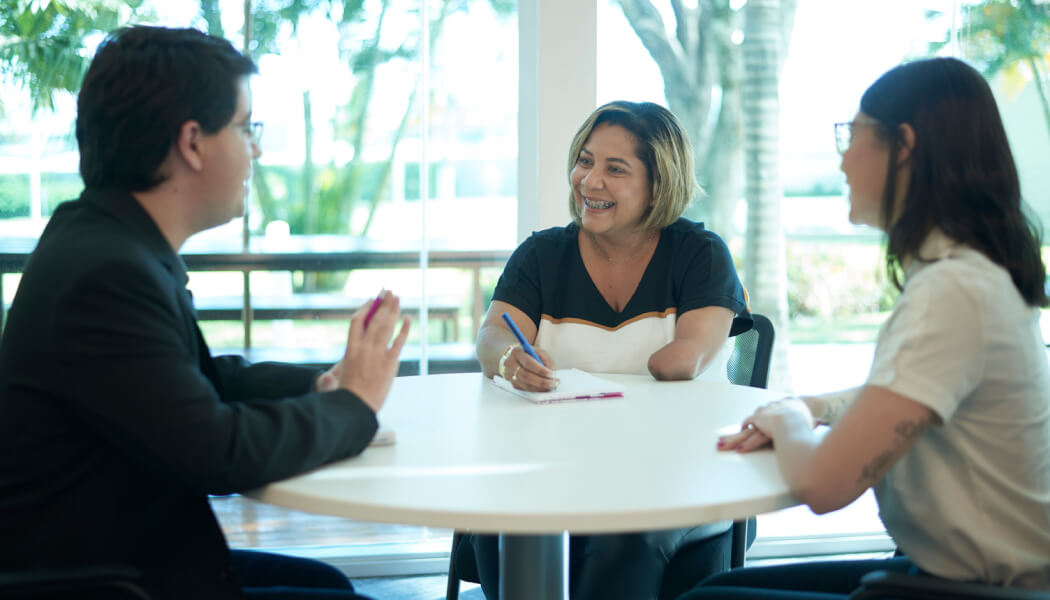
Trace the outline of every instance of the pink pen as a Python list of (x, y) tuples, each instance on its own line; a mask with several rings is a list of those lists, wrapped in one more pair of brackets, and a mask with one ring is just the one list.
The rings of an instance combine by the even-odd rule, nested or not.
[(386, 292), (383, 288), (378, 295), (373, 301), (365, 317), (364, 324), (365, 331), (367, 329), (368, 325), (384, 299)]

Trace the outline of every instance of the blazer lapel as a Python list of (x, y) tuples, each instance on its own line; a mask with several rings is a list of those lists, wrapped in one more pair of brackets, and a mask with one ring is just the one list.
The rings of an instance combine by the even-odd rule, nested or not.
[(188, 328), (189, 337), (196, 352), (201, 371), (211, 382), (222, 398), (223, 392), (221, 378), (213, 360), (206, 342), (203, 337), (196, 320), (196, 313), (193, 303), (192, 294), (187, 288), (183, 287), (179, 299), (186, 316), (184, 322)]

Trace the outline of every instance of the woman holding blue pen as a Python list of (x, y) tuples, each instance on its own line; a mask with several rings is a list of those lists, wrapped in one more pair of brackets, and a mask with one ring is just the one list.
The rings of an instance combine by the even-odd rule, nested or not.
[[(550, 391), (556, 387), (555, 368), (574, 368), (597, 373), (649, 374), (660, 380), (707, 378), (725, 380), (729, 350), (728, 337), (751, 328), (745, 294), (726, 246), (719, 236), (681, 217), (698, 187), (694, 178), (692, 148), (677, 119), (663, 107), (650, 103), (614, 102), (598, 108), (579, 129), (570, 148), (568, 165), (570, 225), (537, 232), (520, 245), (507, 263), (477, 338), (477, 354), (487, 377), (499, 374), (521, 390)], [(721, 537), (728, 538), (729, 522), (687, 529), (619, 535), (570, 537), (570, 592), (573, 600), (655, 600), (660, 595), (665, 567), (679, 547), (709, 540), (712, 569), (720, 568)], [(498, 588), (496, 541), (490, 536), (471, 536), (472, 544), (459, 544), (474, 551), (483, 590), (493, 599)]]

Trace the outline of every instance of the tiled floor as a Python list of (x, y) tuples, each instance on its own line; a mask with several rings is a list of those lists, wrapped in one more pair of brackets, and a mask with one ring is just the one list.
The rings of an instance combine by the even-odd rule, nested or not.
[[(422, 539), (451, 541), (451, 530), (412, 526), (369, 523), (342, 518), (317, 515), (261, 503), (241, 496), (212, 497), (211, 504), (232, 547), (266, 549), (302, 546), (335, 546), (399, 542), (417, 542)], [(443, 574), (421, 576), (352, 578), (357, 592), (376, 600), (444, 600), (448, 578)], [(476, 584), (462, 582), (460, 600), (485, 600), (480, 588)]]
[(261, 503), (238, 495), (211, 498), (211, 503), (231, 547), (260, 548), (286, 548), (296, 546), (318, 546), (399, 542), (411, 542), (423, 540), (452, 539), (450, 530), (391, 524), (376, 524), (336, 517), (317, 515)]
[[(377, 600), (444, 600), (446, 592), (446, 578), (442, 575), (396, 578), (370, 578), (353, 580), (356, 592)], [(486, 600), (481, 590), (476, 584), (462, 583), (460, 591), (459, 600)]]
[[(316, 515), (260, 503), (240, 496), (212, 497), (212, 505), (232, 547), (271, 548), (287, 549), (302, 546), (348, 546), (373, 544), (412, 543), (427, 540), (442, 543), (451, 540), (450, 530), (401, 525), (370, 523), (335, 517)], [(858, 506), (866, 517), (858, 519), (841, 511), (830, 517), (817, 517), (800, 507), (767, 516), (759, 527), (767, 535), (790, 535), (799, 528), (809, 531), (838, 531), (862, 528), (877, 528), (877, 522), (867, 522), (874, 518), (872, 501), (866, 497)], [(352, 577), (358, 592), (375, 600), (444, 600), (448, 578), (443, 573), (434, 575), (379, 577)], [(480, 588), (475, 584), (461, 582), (461, 600), (485, 600)], [(750, 559), (749, 565), (779, 562)]]

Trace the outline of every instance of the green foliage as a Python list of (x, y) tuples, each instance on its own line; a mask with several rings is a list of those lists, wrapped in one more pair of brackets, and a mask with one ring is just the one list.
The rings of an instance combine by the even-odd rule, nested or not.
[[(417, 201), (421, 198), (420, 189), (421, 181), (419, 163), (409, 163), (405, 165), (405, 187), (404, 189), (405, 199), (409, 201)], [(429, 197), (434, 197), (437, 193), (438, 164), (431, 163), (428, 170), (429, 184)]]
[[(987, 0), (977, 4), (963, 5), (962, 12), (961, 40), (964, 55), (982, 69), (986, 76), (990, 77), (1015, 64), (1033, 58), (1045, 61), (1050, 48), (1050, 3), (1038, 3), (1033, 0)], [(948, 41), (931, 43), (931, 50), (936, 51), (944, 47)], [(942, 16), (938, 11), (929, 11), (930, 18)]]
[(790, 318), (815, 317), (825, 320), (846, 318), (861, 314), (878, 313), (891, 309), (898, 294), (893, 286), (887, 282), (882, 269), (882, 250), (878, 244), (808, 244), (788, 243), (787, 249), (788, 310)]
[(219, 0), (200, 0), (201, 10), (201, 14), (207, 25), (207, 34), (220, 37), (225, 37), (221, 19), (221, 10), (219, 4)]
[[(1028, 70), (1041, 102), (1045, 124), (1050, 132), (1050, 3), (1036, 0), (986, 0), (979, 3), (962, 5), (961, 43), (963, 56), (981, 70), (989, 78), (1001, 74), (1005, 75), (1010, 85), (1015, 87), (1027, 77), (1019, 75), (1021, 67)], [(931, 43), (929, 49), (932, 55), (950, 43), (946, 40)], [(927, 11), (928, 19), (933, 20), (944, 16), (938, 11)]]
[[(331, 164), (317, 168), (309, 152), (305, 156), (294, 187), (288, 185), (287, 173), (277, 175), (286, 180), (281, 188), (287, 192), (283, 198), (270, 192), (270, 167), (257, 169), (264, 174), (255, 181), (265, 222), (280, 219), (287, 220), (293, 233), (351, 233), (351, 220), (357, 200), (369, 197), (373, 213), (382, 195), (384, 177), (381, 173), (391, 168), (387, 163), (377, 179), (373, 169), (363, 164), (361, 157), (365, 147), (365, 127), (373, 91), (376, 67), (396, 57), (411, 58), (416, 48), (402, 45), (392, 49), (381, 46), (381, 34), (389, 0), (383, 0), (377, 10), (368, 10), (362, 1), (294, 0), (287, 2), (261, 0), (253, 6), (251, 47), (253, 56), (278, 52), (287, 35), (296, 33), (301, 18), (319, 11), (340, 25), (340, 52), (355, 77), (355, 84), (349, 103), (340, 110), (335, 125), (336, 135), (350, 142), (354, 158), (349, 164), (338, 166)], [(309, 146), (313, 139), (313, 124), (306, 118), (304, 138)], [(307, 89), (303, 94), (304, 114), (309, 115), (312, 111), (310, 95)], [(349, 35), (349, 29), (372, 31), (369, 35)], [(364, 190), (369, 185), (374, 195), (366, 196)], [(361, 230), (367, 230), (367, 221)]]
[[(338, 198), (348, 184), (339, 177), (346, 174), (344, 170), (329, 166), (322, 169), (315, 175), (318, 185), (315, 191), (317, 197), (309, 200), (301, 197), (302, 183), (302, 171), (301, 167), (268, 166), (261, 172), (265, 182), (255, 181), (256, 196), (264, 207), (264, 216), (263, 226), (272, 221), (279, 220), (287, 222), (292, 234), (350, 234), (350, 223), (337, 219)], [(378, 186), (385, 163), (365, 163), (362, 168), (361, 186), (363, 194), (369, 197), (378, 197), (380, 193)], [(307, 209), (310, 201), (314, 202), (318, 218), (313, 231), (307, 231)], [(262, 184), (267, 189), (261, 190)]]
[(29, 200), (29, 176), (25, 174), (0, 175), (0, 219), (28, 217), (30, 213)]
[(815, 317), (798, 317), (791, 320), (790, 325), (790, 338), (792, 344), (842, 344), (863, 343), (870, 344), (876, 341), (879, 329), (889, 314), (888, 312), (858, 314), (835, 319), (830, 319)]
[(489, 0), (489, 2), (495, 12), (500, 15), (504, 16), (516, 13), (518, 2), (515, 0)]
[(83, 181), (78, 173), (42, 173), (41, 182), (43, 203), (42, 212), (48, 217), (60, 203), (79, 197), (84, 188)]
[(140, 6), (142, 0), (98, 0), (91, 2), (68, 0), (31, 1), (27, 0), (0, 0), (0, 75), (20, 83), (29, 90), (34, 110), (54, 108), (54, 94), (61, 91), (75, 92), (79, 87), (88, 63), (84, 40), (87, 35), (113, 30), (122, 22), (122, 17)]
[[(328, 12), (331, 8), (332, 3), (326, 0), (293, 0), (289, 1), (267, 0), (256, 0), (252, 3), (251, 12), (251, 25), (249, 49), (250, 54), (254, 59), (266, 54), (280, 54), (279, 37), (282, 32), (282, 26), (287, 25), (295, 32), (301, 17), (320, 7)], [(205, 2), (211, 0), (201, 0), (202, 6)]]
[[(367, 163), (363, 161), (366, 145), (380, 143), (396, 148), (415, 112), (415, 91), (410, 97), (399, 125), (392, 131), (377, 132), (369, 129), (369, 115), (376, 89), (377, 68), (392, 61), (412, 61), (420, 51), (420, 35), (418, 30), (392, 40), (384, 32), (384, 22), (392, 4), (390, 0), (366, 3), (362, 0), (255, 0), (253, 4), (249, 46), (252, 57), (280, 53), (282, 44), (293, 42), (301, 19), (312, 14), (323, 14), (338, 25), (340, 38), (339, 52), (353, 78), (354, 85), (347, 103), (338, 109), (333, 124), (336, 137), (350, 143), (353, 159), (344, 165), (315, 165), (309, 151), (304, 157), (302, 166), (297, 169), (257, 166), (254, 185), (263, 216), (263, 225), (274, 220), (286, 220), (294, 234), (331, 233), (357, 235), (366, 234), (379, 203), (389, 196), (388, 187), (392, 178), (402, 176), (392, 172), (392, 153), (384, 163)], [(480, 0), (443, 0), (431, 20), (431, 45), (439, 38), (444, 20), (450, 13), (467, 10)], [(487, 0), (497, 14), (505, 15), (514, 12), (516, 4), (513, 0)], [(418, 184), (410, 172), (406, 177), (407, 198), (418, 197)], [(313, 139), (313, 125), (307, 117), (303, 137), (309, 146)], [(304, 89), (303, 100), (304, 115), (312, 112), (310, 92)], [(368, 217), (361, 222), (354, 221), (360, 205), (368, 206)], [(200, 0), (203, 11), (213, 0)]]
[[(294, 233), (346, 233), (354, 235), (365, 235), (379, 204), (388, 194), (387, 188), (392, 177), (401, 176), (392, 172), (393, 151), (382, 165), (365, 164), (363, 157), (366, 145), (381, 139), (394, 149), (403, 136), (415, 109), (415, 90), (410, 97), (399, 125), (389, 132), (368, 131), (369, 113), (376, 90), (377, 67), (395, 60), (412, 60), (419, 54), (419, 32), (397, 39), (393, 46), (384, 34), (384, 21), (391, 3), (387, 0), (368, 4), (355, 0), (298, 0), (288, 3), (260, 0), (253, 8), (251, 48), (253, 55), (278, 52), (283, 39), (296, 31), (300, 19), (319, 10), (339, 25), (340, 39), (339, 52), (353, 76), (354, 86), (348, 102), (338, 110), (333, 124), (336, 137), (347, 141), (351, 147), (353, 159), (345, 165), (314, 165), (310, 153), (306, 154), (294, 187), (285, 181), (279, 186), (288, 193), (283, 199), (270, 192), (271, 178), (262, 167), (263, 176), (255, 179), (265, 223), (285, 216)], [(439, 37), (443, 21), (450, 12), (466, 9), (470, 0), (445, 0), (432, 23), (431, 44)], [(353, 222), (359, 204), (368, 203), (368, 216), (363, 223)], [(309, 146), (313, 139), (313, 124), (306, 118), (304, 138)], [(304, 114), (311, 114), (310, 93), (303, 93)], [(291, 202), (290, 206), (280, 207), (285, 202)]]
[[(15, 218), (24, 218), (30, 216), (30, 179), (28, 174), (5, 174), (0, 176), (0, 219)], [(62, 202), (78, 197), (83, 188), (82, 180), (77, 174), (45, 173), (41, 176), (41, 196), (43, 200), (42, 212), (44, 216), (50, 215), (56, 206)]]

